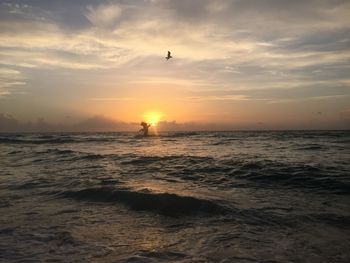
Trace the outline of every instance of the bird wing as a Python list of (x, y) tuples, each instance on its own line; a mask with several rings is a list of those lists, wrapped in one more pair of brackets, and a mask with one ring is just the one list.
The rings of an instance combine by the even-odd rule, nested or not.
[(171, 52), (169, 50), (168, 52), (168, 57), (172, 56), (171, 55)]

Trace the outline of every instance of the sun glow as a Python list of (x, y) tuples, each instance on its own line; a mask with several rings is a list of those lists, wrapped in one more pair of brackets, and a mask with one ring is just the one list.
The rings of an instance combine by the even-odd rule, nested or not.
[(161, 119), (163, 115), (161, 113), (157, 112), (149, 112), (147, 113), (143, 116), (146, 122), (152, 125), (152, 126), (156, 126)]

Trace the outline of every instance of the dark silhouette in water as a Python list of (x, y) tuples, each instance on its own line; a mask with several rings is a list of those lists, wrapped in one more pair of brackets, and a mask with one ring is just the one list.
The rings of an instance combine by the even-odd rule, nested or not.
[(172, 59), (171, 53), (172, 52), (168, 51), (167, 57), (165, 57), (168, 61), (171, 57)]
[(139, 132), (143, 132), (144, 137), (145, 136), (148, 136), (148, 130), (151, 125), (146, 123), (147, 122), (141, 122), (141, 124), (140, 124), (143, 128), (140, 129)]

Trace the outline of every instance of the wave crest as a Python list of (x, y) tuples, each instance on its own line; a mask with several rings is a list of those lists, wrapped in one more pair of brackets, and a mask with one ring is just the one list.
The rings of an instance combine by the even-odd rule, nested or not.
[(174, 216), (179, 215), (191, 215), (200, 213), (211, 214), (222, 214), (228, 212), (228, 208), (227, 208), (209, 200), (201, 199), (189, 196), (182, 196), (175, 194), (167, 193), (140, 192), (128, 190), (121, 190), (108, 187), (103, 187), (101, 188), (89, 188), (76, 191), (68, 191), (61, 193), (61, 197), (97, 202), (118, 202), (123, 204), (134, 210), (154, 211), (164, 215)]

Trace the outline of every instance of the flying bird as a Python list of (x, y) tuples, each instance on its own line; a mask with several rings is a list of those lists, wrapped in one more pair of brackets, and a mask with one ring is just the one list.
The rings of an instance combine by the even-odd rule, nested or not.
[(168, 51), (167, 57), (165, 57), (168, 61), (171, 57), (172, 59), (171, 53), (172, 52)]

